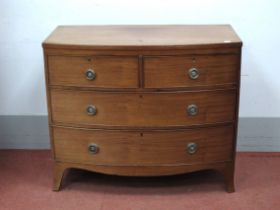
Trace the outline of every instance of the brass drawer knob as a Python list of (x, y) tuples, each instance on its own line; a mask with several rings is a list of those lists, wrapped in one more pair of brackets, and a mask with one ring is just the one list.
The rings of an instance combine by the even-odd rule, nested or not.
[(198, 147), (196, 143), (190, 143), (188, 144), (187, 145), (187, 152), (192, 155), (193, 153), (194, 155), (197, 151)]
[(99, 152), (99, 148), (98, 145), (94, 144), (90, 144), (88, 147), (88, 151), (92, 154), (97, 154)]
[(195, 68), (191, 68), (190, 70), (189, 68), (188, 74), (190, 79), (194, 79), (193, 80), (198, 78), (199, 76), (199, 70)]
[(86, 79), (90, 80), (94, 80), (96, 78), (96, 74), (94, 70), (92, 69), (88, 69), (85, 73)]
[(88, 115), (92, 115), (90, 116), (96, 115), (97, 111), (97, 110), (96, 106), (92, 105), (89, 105), (86, 110)]
[(189, 116), (194, 116), (198, 114), (198, 109), (197, 105), (193, 104), (189, 105), (187, 108), (187, 112)]

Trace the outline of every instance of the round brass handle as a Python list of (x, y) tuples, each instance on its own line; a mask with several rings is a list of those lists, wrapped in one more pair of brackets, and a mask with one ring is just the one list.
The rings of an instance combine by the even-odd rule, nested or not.
[(94, 80), (96, 78), (96, 74), (94, 70), (92, 69), (88, 69), (85, 73), (86, 79), (90, 80)]
[(92, 116), (97, 114), (97, 110), (96, 106), (92, 105), (89, 105), (86, 110), (88, 115), (92, 115)]
[(198, 114), (198, 109), (197, 105), (193, 104), (189, 105), (187, 108), (187, 112), (189, 116), (194, 116)]
[(190, 155), (191, 153), (191, 155), (196, 153), (198, 148), (197, 144), (195, 143), (191, 143), (187, 144), (187, 150)]
[(97, 154), (99, 152), (99, 148), (98, 145), (94, 144), (90, 144), (88, 147), (88, 151), (92, 154)]
[(199, 70), (195, 68), (191, 68), (190, 70), (189, 68), (188, 74), (190, 79), (197, 79), (199, 76)]

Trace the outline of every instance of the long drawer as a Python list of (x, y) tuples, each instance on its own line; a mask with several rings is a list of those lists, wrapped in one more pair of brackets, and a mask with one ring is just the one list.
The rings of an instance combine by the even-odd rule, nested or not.
[(196, 56), (198, 55), (190, 56), (150, 56), (144, 57), (144, 71), (145, 79), (144, 83), (146, 88), (170, 88), (204, 86), (222, 85), (229, 84), (236, 84), (237, 82), (239, 65), (239, 59), (238, 55), (232, 54), (227, 55), (204, 55)]
[(174, 93), (168, 92), (151, 92), (135, 93), (129, 92), (125, 93), (115, 92), (74, 91), (67, 90), (51, 89), (50, 94), (53, 123), (68, 123), (81, 125), (128, 126), (144, 127), (157, 126), (185, 126), (201, 124), (207, 124), (221, 122), (228, 122), (234, 120), (236, 97), (236, 90), (197, 91), (193, 92), (178, 92)]
[(49, 84), (53, 85), (70, 86), (84, 87), (119, 88), (134, 88), (138, 87), (138, 57), (120, 56), (96, 56), (92, 57), (80, 56), (48, 56), (49, 76)]
[(227, 126), (213, 127), (196, 129), (171, 131), (112, 131), (77, 129), (53, 127), (54, 145), (56, 160), (81, 163), (85, 164), (108, 165), (133, 165), (172, 164), (189, 164), (215, 162), (231, 160), (232, 156), (233, 128), (232, 124)]

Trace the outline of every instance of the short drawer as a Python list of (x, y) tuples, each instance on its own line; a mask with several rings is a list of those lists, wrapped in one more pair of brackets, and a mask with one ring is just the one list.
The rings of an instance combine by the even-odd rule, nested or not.
[(89, 57), (67, 56), (48, 56), (48, 64), (49, 84), (52, 85), (73, 86), (84, 87), (118, 88), (138, 88), (138, 57), (114, 56), (101, 56)]
[(183, 92), (169, 93), (171, 92), (155, 92), (131, 93), (83, 91), (75, 91), (54, 89), (50, 91), (51, 99), (52, 118), (53, 123), (67, 123), (83, 125), (116, 126), (136, 126), (140, 127), (159, 126), (184, 126), (222, 122), (226, 122), (233, 121), (235, 116), (236, 90), (201, 91)]
[(141, 132), (133, 131), (124, 131), (75, 129), (55, 127), (53, 128), (54, 146), (56, 160), (81, 163), (85, 164), (108, 165), (142, 165), (165, 164), (184, 164), (207, 163), (221, 161), (227, 161), (232, 159), (233, 141), (233, 126), (230, 125), (208, 128), (171, 131), (145, 131)]
[(238, 55), (210, 55), (201, 56), (164, 56), (144, 57), (144, 71), (145, 79), (144, 84), (146, 88), (173, 88), (201, 86), (211, 86), (216, 85), (235, 84), (237, 81), (239, 65), (239, 59)]

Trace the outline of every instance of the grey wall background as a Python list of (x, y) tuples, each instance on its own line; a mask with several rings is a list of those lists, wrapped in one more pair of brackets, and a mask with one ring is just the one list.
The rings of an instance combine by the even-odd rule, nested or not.
[[(49, 149), (48, 121), (47, 116), (0, 116), (0, 148), (5, 149)], [(237, 148), (238, 151), (280, 151), (280, 118), (240, 118), (238, 139)]]

